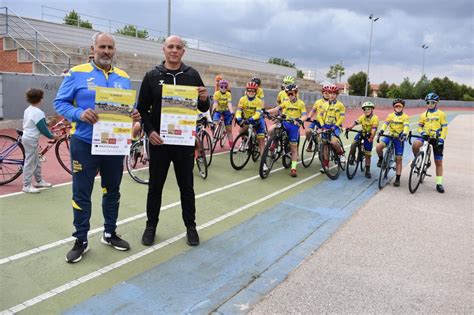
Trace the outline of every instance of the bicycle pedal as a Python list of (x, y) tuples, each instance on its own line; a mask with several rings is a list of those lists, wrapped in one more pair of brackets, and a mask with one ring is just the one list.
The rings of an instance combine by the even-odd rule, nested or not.
[(432, 177), (432, 175), (426, 173), (425, 176), (430, 177)]

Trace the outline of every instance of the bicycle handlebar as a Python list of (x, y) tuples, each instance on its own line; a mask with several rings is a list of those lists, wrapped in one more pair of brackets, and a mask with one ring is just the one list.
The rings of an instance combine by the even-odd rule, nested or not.
[[(412, 134), (411, 130), (408, 135), (408, 141), (411, 146), (412, 144), (411, 138), (415, 138), (422, 139), (424, 141), (430, 141), (430, 139), (433, 139), (428, 135), (423, 136), (421, 135), (416, 135)], [(434, 138), (437, 139), (438, 139), (438, 137)]]

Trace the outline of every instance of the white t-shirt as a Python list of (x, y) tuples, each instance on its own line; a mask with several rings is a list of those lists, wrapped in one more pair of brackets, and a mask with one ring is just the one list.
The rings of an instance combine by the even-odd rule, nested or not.
[(45, 118), (45, 113), (37, 107), (33, 106), (30, 105), (24, 112), (23, 125), (23, 137), (26, 137), (32, 139), (37, 139), (39, 138), (41, 134), (39, 130), (36, 125), (41, 119)]

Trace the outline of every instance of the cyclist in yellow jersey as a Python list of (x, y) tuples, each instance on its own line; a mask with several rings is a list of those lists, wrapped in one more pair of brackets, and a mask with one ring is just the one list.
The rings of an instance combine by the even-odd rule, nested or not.
[[(443, 154), (444, 144), (448, 130), (448, 124), (445, 113), (437, 108), (437, 105), (439, 101), (439, 96), (433, 92), (426, 95), (425, 99), (428, 109), (420, 115), (419, 126), (418, 131), (421, 136), (430, 136), (430, 144), (432, 144), (436, 169), (436, 190), (440, 193), (444, 193), (445, 190), (442, 184), (443, 176)], [(416, 139), (413, 144), (412, 149), (415, 156), (419, 151), (423, 141)]]
[[(399, 138), (393, 139), (393, 142), (395, 150), (396, 172), (396, 179), (393, 186), (400, 187), (400, 177), (402, 170), (402, 159), (404, 147), (404, 142), (409, 131), (409, 116), (403, 112), (405, 101), (401, 99), (395, 99), (393, 102), (394, 113), (389, 114), (382, 125), (380, 133), (382, 135), (387, 134)], [(383, 149), (390, 144), (391, 139), (386, 137), (382, 137), (381, 142), (377, 144), (376, 149), (379, 159), (376, 167), (381, 167), (383, 156)], [(388, 132), (386, 133), (385, 132), (388, 127)]]
[[(306, 109), (305, 105), (303, 101), (297, 97), (298, 87), (294, 84), (290, 84), (286, 86), (285, 91), (289, 99), (289, 100), (284, 102), (280, 105), (268, 111), (269, 114), (273, 114), (278, 112), (281, 110), (288, 120), (289, 119), (295, 120), (292, 123), (287, 121), (283, 121), (283, 124), (288, 134), (290, 143), (291, 155), (292, 160), (291, 167), (290, 176), (295, 177), (297, 176), (296, 168), (297, 162), (297, 149), (299, 138), (299, 129), (303, 122), (306, 118)], [(269, 134), (273, 133), (273, 128), (270, 129)]]
[(264, 153), (263, 152), (264, 146), (265, 128), (265, 124), (263, 118), (263, 101), (256, 96), (257, 88), (258, 88), (257, 84), (253, 82), (249, 82), (246, 86), (246, 95), (240, 98), (237, 108), (236, 115), (236, 119), (237, 123), (240, 127), (239, 133), (241, 134), (247, 131), (248, 127), (243, 124), (245, 119), (248, 123), (256, 126), (257, 142), (258, 140), (260, 154)]
[(262, 100), (262, 108), (265, 108), (264, 99), (264, 92), (262, 88), (261, 87), (261, 79), (257, 77), (253, 77), (251, 80), (251, 82), (253, 82), (257, 84), (258, 88), (257, 87), (256, 97)]
[[(339, 155), (340, 162), (345, 163), (344, 149), (340, 145), (338, 139), (341, 132), (342, 125), (345, 119), (345, 107), (343, 103), (337, 100), (337, 96), (339, 92), (339, 88), (334, 84), (329, 86), (329, 101), (322, 106), (321, 111), (318, 115), (318, 121), (322, 129), (331, 129), (336, 137), (332, 137), (331, 142), (332, 147), (334, 148)], [(328, 160), (323, 159), (323, 163), (328, 163)], [(324, 169), (322, 168), (319, 170), (324, 173)], [(325, 136), (323, 133), (323, 139)]]
[(277, 105), (279, 105), (283, 102), (289, 100), (289, 99), (286, 93), (285, 88), (288, 84), (294, 84), (295, 82), (295, 78), (292, 76), (285, 76), (281, 85), (281, 91), (278, 93), (277, 98)]
[[(322, 127), (321, 126), (317, 118), (319, 113), (323, 110), (324, 103), (325, 104), (329, 102), (329, 93), (330, 85), (324, 85), (322, 88), (322, 94), (323, 98), (315, 101), (315, 102), (308, 116), (307, 120), (311, 120), (316, 114), (316, 119), (314, 119), (306, 130), (305, 132), (306, 138), (310, 137), (313, 130), (314, 130), (316, 126), (318, 129)], [(312, 144), (314, 143), (310, 142), (306, 150), (308, 152), (313, 152)]]
[[(365, 178), (371, 178), (370, 168), (371, 158), (371, 153), (373, 145), (373, 141), (378, 127), (379, 121), (378, 116), (373, 114), (375, 106), (372, 102), (368, 101), (363, 103), (361, 107), (364, 113), (364, 114), (358, 117), (349, 129), (353, 129), (355, 126), (360, 124), (362, 128), (364, 138), (363, 141), (365, 153)], [(355, 150), (355, 145), (357, 141), (359, 141), (361, 134), (358, 133), (354, 139), (354, 142), (352, 143), (349, 156), (352, 156)], [(352, 165), (354, 162), (349, 159), (348, 163)]]
[(220, 120), (223, 115), (223, 117), (229, 144), (231, 149), (233, 144), (232, 125), (233, 113), (231, 93), (228, 90), (229, 83), (225, 80), (221, 80), (219, 83), (219, 91), (214, 92), (213, 101), (213, 117), (214, 127), (215, 129)]

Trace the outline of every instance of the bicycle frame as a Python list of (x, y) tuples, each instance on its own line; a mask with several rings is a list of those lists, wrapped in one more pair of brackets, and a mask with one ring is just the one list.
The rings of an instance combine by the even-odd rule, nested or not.
[[(408, 136), (409, 144), (412, 145), (411, 138), (417, 138), (422, 140), (422, 145), (419, 150), (411, 164), (411, 168), (409, 178), (409, 190), (411, 193), (415, 193), (420, 185), (424, 180), (425, 176), (432, 176), (426, 173), (431, 164), (430, 162), (431, 156), (431, 143), (430, 145), (431, 138), (426, 136), (425, 137), (421, 136), (414, 135), (410, 132)], [(421, 155), (421, 161), (418, 160)], [(436, 141), (438, 140), (436, 137)]]
[[(4, 151), (0, 152), (0, 167), (2, 163), (3, 164), (19, 165), (23, 165), (24, 163), (24, 159), (11, 159), (7, 158), (15, 149), (18, 145), (18, 143), (21, 143), (21, 136), (18, 136), (15, 143), (14, 143), (5, 149)], [(9, 162), (5, 163), (5, 161)]]

